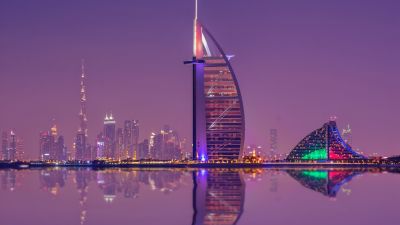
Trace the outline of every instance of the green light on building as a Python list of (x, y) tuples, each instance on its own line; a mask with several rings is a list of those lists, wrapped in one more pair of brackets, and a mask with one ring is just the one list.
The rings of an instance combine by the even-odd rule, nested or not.
[(308, 154), (305, 155), (300, 159), (305, 160), (326, 160), (327, 158), (327, 152), (325, 148), (323, 149), (319, 149), (315, 150)]
[(327, 179), (328, 175), (328, 172), (326, 171), (302, 171), (303, 175), (317, 179)]

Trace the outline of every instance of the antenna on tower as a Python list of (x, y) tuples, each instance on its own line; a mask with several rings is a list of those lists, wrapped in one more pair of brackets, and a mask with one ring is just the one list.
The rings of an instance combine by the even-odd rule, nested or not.
[(197, 20), (198, 16), (198, 0), (195, 0), (195, 22)]
[(83, 58), (81, 60), (81, 69), (82, 77), (86, 76), (85, 75), (85, 64), (84, 66), (85, 62)]

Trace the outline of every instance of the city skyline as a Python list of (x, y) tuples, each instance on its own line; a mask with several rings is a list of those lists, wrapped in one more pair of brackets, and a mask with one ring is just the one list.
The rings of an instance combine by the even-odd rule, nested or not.
[[(91, 16), (105, 15), (101, 24), (86, 17), (87, 3), (75, 3), (66, 7), (51, 5), (31, 4), (27, 14), (23, 16), (18, 2), (0, 7), (0, 19), (6, 35), (0, 39), (0, 45), (4, 50), (0, 57), (0, 100), (5, 106), (0, 118), (0, 131), (13, 130), (24, 139), (26, 155), (30, 158), (37, 158), (37, 133), (50, 127), (52, 118), (56, 118), (58, 125), (64, 136), (66, 144), (70, 149), (78, 126), (79, 88), (80, 60), (85, 57), (90, 99), (88, 106), (90, 143), (94, 143), (97, 133), (101, 130), (104, 113), (112, 111), (120, 120), (118, 126), (122, 127), (124, 119), (137, 119), (142, 122), (141, 133), (146, 135), (165, 124), (170, 124), (187, 137), (191, 137), (191, 69), (182, 65), (182, 61), (191, 53), (191, 31), (193, 14), (191, 1), (175, 1), (174, 7), (159, 2), (169, 10), (163, 11), (156, 9), (149, 3), (120, 3), (107, 10), (107, 5), (95, 5), (99, 10)], [(335, 3), (330, 3), (332, 8), (319, 4), (312, 4), (313, 10), (333, 14), (329, 18), (317, 13), (307, 15), (307, 8), (302, 4), (297, 14), (302, 20), (295, 20), (297, 15), (286, 17), (298, 5), (290, 6), (274, 2), (258, 4), (259, 10), (249, 3), (245, 9), (255, 13), (239, 10), (242, 5), (224, 1), (212, 3), (201, 0), (201, 17), (230, 54), (236, 55), (232, 62), (240, 82), (246, 110), (246, 144), (261, 144), (268, 147), (269, 128), (279, 129), (279, 150), (287, 154), (304, 135), (316, 128), (331, 115), (337, 115), (341, 125), (352, 124), (352, 146), (370, 154), (376, 152), (382, 155), (398, 155), (400, 146), (397, 142), (400, 106), (395, 104), (400, 94), (397, 88), (398, 78), (393, 77), (400, 72), (396, 65), (400, 47), (398, 40), (400, 33), (393, 28), (399, 25), (400, 17), (392, 11), (399, 7), (398, 3), (375, 4), (369, 1), (361, 11), (351, 2), (343, 13)], [(239, 12), (249, 16), (229, 17), (230, 22), (225, 18), (217, 16), (224, 4), (228, 5), (229, 12), (223, 12), (226, 17)], [(61, 15), (67, 15), (77, 13), (78, 17), (62, 24), (70, 28), (63, 30), (58, 25), (62, 20)], [(145, 14), (154, 10), (159, 12), (142, 27), (133, 19), (144, 20), (150, 18)], [(45, 8), (54, 6), (56, 11), (38, 16)], [(262, 24), (266, 27), (251, 25), (257, 18), (262, 19)], [(172, 31), (168, 32), (160, 18), (165, 19)], [(142, 11), (133, 13), (128, 9), (135, 10), (133, 6), (139, 7)], [(155, 60), (161, 65), (156, 68), (151, 65)], [(242, 35), (237, 32), (241, 31), (252, 35)], [(265, 9), (270, 14), (264, 14), (260, 9)], [(27, 33), (31, 35), (30, 41), (26, 40)], [(179, 11), (180, 17), (171, 16)], [(24, 49), (33, 49), (28, 54)], [(118, 13), (121, 17), (112, 17)]]

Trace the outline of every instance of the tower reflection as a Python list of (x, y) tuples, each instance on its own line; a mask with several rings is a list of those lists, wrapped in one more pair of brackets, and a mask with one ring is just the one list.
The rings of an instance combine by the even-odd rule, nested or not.
[(208, 170), (203, 169), (193, 172), (193, 181), (194, 185), (193, 192), (193, 202), (194, 212), (192, 225), (232, 225), (237, 223), (242, 215), (245, 196), (245, 181), (244, 183), (242, 172), (238, 170), (226, 169), (214, 169)]
[(352, 178), (367, 171), (362, 170), (346, 169), (334, 169), (332, 170), (287, 170), (287, 173), (305, 187), (310, 189), (321, 193), (326, 196), (335, 198), (342, 185), (343, 185), (351, 181)]
[(55, 196), (59, 194), (60, 190), (61, 189), (66, 185), (67, 175), (67, 169), (61, 168), (52, 168), (54, 169), (41, 170), (39, 174), (39, 178), (41, 187), (41, 189), (47, 191), (53, 195)]

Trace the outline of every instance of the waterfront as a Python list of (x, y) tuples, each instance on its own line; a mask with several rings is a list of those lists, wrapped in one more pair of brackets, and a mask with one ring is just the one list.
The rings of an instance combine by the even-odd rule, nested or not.
[(295, 169), (280, 169), (274, 168), (260, 169), (118, 169), (92, 170), (88, 169), (50, 168), (46, 169), (14, 170), (0, 170), (1, 189), (0, 194), (2, 201), (8, 203), (0, 206), (2, 224), (8, 225), (17, 224), (66, 224), (175, 224), (322, 224), (349, 224), (353, 225), (386, 224), (397, 224), (397, 207), (400, 197), (397, 191), (400, 184), (399, 174), (378, 169), (368, 168)]

